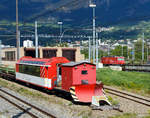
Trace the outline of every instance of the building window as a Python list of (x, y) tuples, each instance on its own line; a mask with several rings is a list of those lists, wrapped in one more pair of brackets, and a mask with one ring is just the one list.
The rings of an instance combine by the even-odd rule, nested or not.
[(43, 58), (49, 58), (56, 57), (57, 50), (55, 49), (49, 50), (51, 49), (47, 50), (49, 49), (45, 49), (44, 51), (43, 49)]
[(15, 61), (16, 60), (16, 56), (15, 51), (6, 51), (5, 54), (5, 60), (8, 61)]
[(62, 52), (62, 56), (65, 57), (70, 61), (77, 61), (75, 60), (76, 50), (71, 50), (63, 49)]

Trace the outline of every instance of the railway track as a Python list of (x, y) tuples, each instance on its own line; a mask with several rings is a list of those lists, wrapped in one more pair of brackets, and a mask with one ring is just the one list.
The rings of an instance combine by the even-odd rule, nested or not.
[[(107, 86), (104, 86), (104, 89), (108, 91), (106, 92), (123, 98), (139, 103), (147, 106), (150, 107), (150, 99), (148, 98), (147, 98), (133, 94), (123, 91), (118, 90)], [(0, 92), (2, 92), (16, 99), (20, 99), (19, 101), (23, 103), (24, 103), (30, 107), (28, 108), (20, 108), (20, 106), (16, 106), (18, 105), (10, 102), (12, 102), (11, 100), (7, 100), (7, 96), (6, 98), (3, 98), (23, 111), (27, 113), (32, 117), (34, 118), (38, 118), (40, 117), (36, 115), (29, 111), (29, 110), (34, 109), (38, 110), (37, 111), (42, 113), (52, 118), (56, 118), (56, 117), (41, 109), (21, 99), (11, 94), (0, 88)], [(121, 112), (123, 112), (123, 110), (121, 110), (117, 107), (118, 108), (112, 108), (114, 107), (110, 108), (118, 111)], [(91, 108), (94, 110), (98, 110), (100, 108)], [(0, 97), (4, 97), (2, 96), (0, 95)]]
[(150, 99), (145, 97), (141, 96), (131, 93), (127, 92), (112, 88), (113, 87), (104, 86), (104, 89), (107, 90), (107, 93), (117, 96), (123, 98), (130, 100), (143, 105), (150, 107)]
[(5, 100), (9, 102), (11, 104), (18, 108), (29, 115), (33, 118), (43, 118), (41, 117), (46, 118), (55, 118), (57, 117), (44, 110), (24, 100), (12, 94), (1, 88), (0, 89), (0, 97)]
[(138, 64), (126, 64), (122, 65), (113, 64), (109, 65), (106, 66), (105, 64), (104, 67), (109, 67), (107, 66), (111, 67), (109, 66), (114, 67), (121, 67), (123, 71), (131, 71), (144, 72), (150, 72), (150, 64), (140, 64), (142, 65)]
[(122, 65), (122, 70), (127, 71), (133, 71), (146, 72), (150, 72), (150, 64), (146, 64), (140, 65), (134, 64), (130, 65), (132, 64), (124, 64), (126, 65)]

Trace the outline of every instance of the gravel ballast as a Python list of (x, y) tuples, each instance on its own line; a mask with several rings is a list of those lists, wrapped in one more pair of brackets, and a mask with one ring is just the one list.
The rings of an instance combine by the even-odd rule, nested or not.
[[(37, 90), (31, 89), (22, 85), (16, 84), (18, 83), (13, 83), (9, 81), (5, 80), (1, 80), (10, 84), (8, 88), (5, 88), (5, 91), (6, 90), (20, 98), (24, 99), (29, 102), (51, 113), (58, 118), (106, 118), (118, 115), (121, 115), (125, 113), (137, 114), (137, 118), (141, 117), (148, 115), (150, 108), (148, 107), (123, 98), (117, 97), (113, 95), (109, 94), (107, 94), (107, 96), (111, 96), (114, 100), (118, 101), (120, 105), (120, 109), (123, 110), (123, 113), (119, 112), (120, 111), (113, 110), (109, 111), (109, 110), (104, 111), (96, 110), (90, 110), (92, 109), (88, 106), (90, 105), (73, 104), (69, 99), (65, 99), (62, 97), (57, 97), (57, 94), (53, 94), (53, 95), (49, 93), (43, 92)], [(0, 115), (3, 116), (7, 116), (8, 118), (16, 115), (17, 114), (21, 113), (23, 111), (21, 111), (7, 102), (0, 98)], [(19, 118), (30, 118), (29, 116), (25, 116), (28, 114), (21, 114)], [(28, 91), (22, 94), (20, 90), (19, 93), (17, 89)], [(13, 88), (10, 90), (11, 87), (15, 87)], [(13, 84), (13, 86), (10, 85)]]
[(33, 118), (31, 117), (26, 113), (22, 111), (8, 102), (7, 101), (2, 99), (1, 97), (0, 100), (0, 118), (16, 118), (20, 117), (21, 118)]

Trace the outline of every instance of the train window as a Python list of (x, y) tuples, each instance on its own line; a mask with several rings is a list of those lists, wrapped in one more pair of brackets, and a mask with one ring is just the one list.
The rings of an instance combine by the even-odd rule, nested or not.
[(82, 69), (81, 74), (86, 75), (84, 74), (88, 74), (88, 71), (87, 70), (83, 70)]
[(37, 76), (41, 77), (40, 76), (40, 67), (36, 66), (34, 67), (35, 71), (34, 75)]
[(31, 75), (40, 77), (40, 67), (39, 66), (25, 65), (19, 65), (19, 72), (22, 73)]

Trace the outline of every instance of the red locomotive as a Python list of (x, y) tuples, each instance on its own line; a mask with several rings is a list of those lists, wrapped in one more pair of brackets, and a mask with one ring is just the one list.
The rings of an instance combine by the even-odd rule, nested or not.
[(124, 57), (114, 56), (110, 57), (102, 57), (101, 59), (101, 63), (103, 63), (105, 65), (121, 65), (125, 64), (125, 62)]
[(100, 84), (96, 84), (96, 66), (93, 64), (86, 62), (78, 62), (80, 63), (72, 62), (68, 62), (70, 61), (63, 57), (55, 57), (48, 59), (41, 59), (29, 57), (22, 57), (16, 64), (16, 78), (17, 80), (36, 85), (37, 86), (43, 87), (50, 90), (56, 88), (61, 85), (61, 89), (70, 92), (72, 97), (73, 97), (74, 101), (86, 102), (90, 102), (94, 105), (99, 106), (105, 102), (106, 103), (110, 105), (110, 104), (106, 96), (104, 95), (103, 91), (103, 86), (100, 82)]

